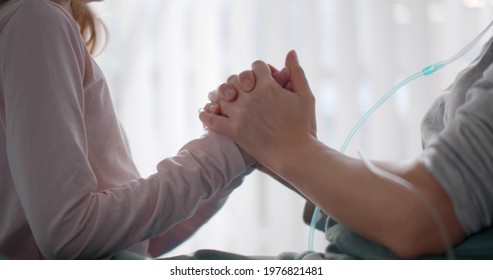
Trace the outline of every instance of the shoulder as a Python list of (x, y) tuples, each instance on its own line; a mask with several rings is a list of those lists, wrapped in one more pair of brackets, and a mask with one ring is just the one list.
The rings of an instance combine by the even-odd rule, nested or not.
[(68, 12), (60, 6), (48, 0), (11, 0), (2, 9), (0, 24), (0, 30), (6, 31), (2, 29), (15, 29), (17, 33), (26, 32), (31, 35), (53, 32), (62, 29), (72, 30), (78, 26), (75, 23)]
[(65, 14), (66, 11), (59, 5), (49, 0), (11, 0), (5, 4), (5, 9), (16, 14), (28, 14), (34, 16), (42, 16), (40, 17), (47, 16), (60, 15)]
[[(61, 73), (57, 77), (72, 74), (78, 79), (84, 75), (87, 63), (90, 57), (78, 27), (72, 17), (64, 8), (47, 0), (9, 0), (9, 5), (1, 8), (1, 18), (8, 16), (8, 20), (0, 31), (0, 73), (1, 77), (16, 75), (20, 77), (29, 77), (38, 79), (43, 76), (49, 78), (54, 76), (52, 69), (60, 69)], [(14, 80), (20, 83), (20, 78)], [(11, 13), (6, 15), (6, 11)]]
[(0, 18), (0, 51), (4, 51), (8, 53), (17, 52), (19, 47), (23, 45), (23, 50), (30, 52), (34, 49), (41, 51), (50, 51), (54, 49), (70, 49), (82, 55), (86, 47), (80, 34), (79, 27), (67, 10), (56, 4), (48, 0), (10, 0), (7, 6), (2, 7)]

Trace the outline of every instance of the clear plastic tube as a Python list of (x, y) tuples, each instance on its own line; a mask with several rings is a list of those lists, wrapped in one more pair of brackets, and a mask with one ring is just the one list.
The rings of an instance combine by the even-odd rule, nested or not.
[[(353, 137), (370, 116), (398, 90), (407, 84), (420, 77), (430, 75), (443, 68), (447, 65), (455, 61), (462, 56), (476, 44), (486, 33), (493, 25), (493, 21), (491, 21), (488, 26), (467, 45), (453, 56), (448, 59), (432, 64), (424, 68), (420, 71), (406, 78), (393, 87), (372, 106), (359, 120), (351, 130), (347, 136), (340, 150), (341, 153), (345, 153), (346, 149)], [(317, 205), (312, 216), (310, 227), (308, 245), (308, 250), (313, 250), (313, 242), (316, 223), (318, 222), (320, 214), (320, 209)]]
[(478, 43), (478, 42), (486, 33), (493, 25), (493, 21), (491, 21), (487, 27), (479, 34), (467, 45), (460, 51), (449, 59), (443, 61), (443, 62), (445, 65), (449, 64), (453, 62), (462, 56), (471, 48)]

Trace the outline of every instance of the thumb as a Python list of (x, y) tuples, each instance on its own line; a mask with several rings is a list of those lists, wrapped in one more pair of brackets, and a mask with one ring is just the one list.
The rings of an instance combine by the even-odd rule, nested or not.
[(223, 116), (212, 114), (204, 110), (199, 113), (199, 118), (204, 125), (206, 127), (217, 133), (222, 134), (230, 138), (232, 138), (233, 135), (230, 124), (228, 122), (228, 118)]
[(304, 71), (300, 65), (296, 52), (292, 50), (286, 55), (286, 66), (289, 70), (290, 74), (290, 79), (293, 85), (293, 91), (297, 93), (303, 92), (310, 91), (308, 83)]
[(311, 122), (313, 136), (317, 137), (316, 136), (316, 121), (314, 105), (315, 100), (313, 95), (311, 91), (307, 80), (304, 71), (300, 65), (296, 52), (293, 50), (287, 54), (286, 61), (286, 67), (288, 67), (290, 74), (290, 78), (293, 90), (292, 91), (306, 99), (307, 98), (313, 102), (312, 105), (313, 114)]

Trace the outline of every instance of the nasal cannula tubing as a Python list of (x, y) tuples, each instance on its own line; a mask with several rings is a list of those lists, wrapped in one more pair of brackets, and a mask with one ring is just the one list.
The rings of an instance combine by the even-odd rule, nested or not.
[[(487, 27), (467, 45), (455, 55), (448, 59), (437, 62), (426, 67), (420, 71), (406, 78), (393, 87), (374, 104), (359, 120), (351, 130), (347, 136), (340, 150), (343, 154), (353, 137), (366, 120), (390, 97), (398, 90), (405, 85), (420, 77), (430, 75), (443, 68), (447, 65), (455, 61), (463, 55), (482, 38), (485, 34), (493, 25), (493, 21), (491, 21)], [(308, 250), (313, 250), (313, 243), (315, 228), (319, 219), (320, 209), (317, 205), (311, 218), (308, 246)], [(447, 247), (447, 254), (449, 257), (453, 257), (452, 250), (447, 234), (444, 232), (445, 236), (441, 233), (444, 243)], [(436, 213), (432, 205), (428, 203), (431, 208), (430, 213), (435, 217)], [(402, 186), (409, 186), (407, 183), (401, 184), (404, 179), (400, 179), (398, 184)], [(441, 232), (445, 230), (442, 226), (441, 219), (438, 223)], [(367, 160), (365, 164), (370, 170), (375, 171), (376, 169), (371, 170)], [(382, 175), (382, 172), (373, 172)], [(392, 180), (387, 176), (383, 176), (386, 178)], [(400, 177), (391, 174), (398, 178)]]

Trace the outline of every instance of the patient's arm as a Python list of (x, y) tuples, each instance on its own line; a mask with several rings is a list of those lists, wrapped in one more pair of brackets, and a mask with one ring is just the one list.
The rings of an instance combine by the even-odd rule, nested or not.
[[(288, 56), (294, 91), (288, 91), (278, 85), (272, 78), (267, 65), (259, 60), (252, 65), (257, 83), (254, 89), (246, 93), (237, 82), (232, 84), (238, 92), (238, 99), (234, 102), (220, 102), (223, 116), (203, 112), (200, 118), (211, 129), (229, 137), (261, 162), (286, 180), (333, 218), (364, 237), (387, 247), (401, 257), (414, 257), (424, 254), (444, 253), (444, 248), (440, 233), (433, 216), (418, 196), (394, 183), (375, 175), (359, 160), (348, 157), (326, 146), (317, 139), (315, 134), (315, 102), (302, 68), (299, 64), (295, 52), (290, 52)], [(427, 198), (435, 208), (442, 220), (452, 244), (457, 244), (466, 236), (456, 217), (450, 198), (437, 181), (417, 160), (408, 165), (393, 161), (379, 166), (384, 169), (405, 179), (415, 186), (423, 196)]]
[(268, 168), (264, 166), (259, 166), (258, 169), (259, 170), (268, 175), (282, 184), (286, 187), (290, 189), (306, 199), (306, 201), (303, 213), (303, 221), (308, 225), (310, 225), (312, 217), (314, 211), (316, 206), (309, 200), (298, 190), (288, 182), (274, 172)]
[[(289, 149), (290, 154), (270, 165), (287, 180), (297, 187), (320, 206), (322, 210), (356, 232), (369, 239), (385, 246), (401, 257), (410, 258), (425, 254), (438, 254), (444, 252), (443, 241), (435, 220), (427, 207), (417, 195), (393, 183), (374, 175), (360, 160), (350, 158), (333, 150), (314, 139), (312, 143), (299, 145), (297, 149)], [(394, 162), (384, 164), (380, 163), (380, 167), (405, 179), (413, 184), (423, 196), (431, 202), (445, 226), (452, 244), (456, 244), (465, 238), (465, 234), (458, 221), (449, 197), (430, 173), (419, 163), (415, 161), (409, 164), (401, 164)]]

